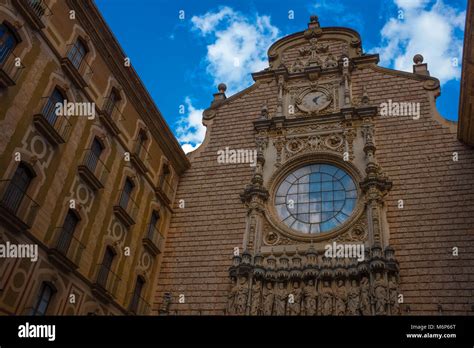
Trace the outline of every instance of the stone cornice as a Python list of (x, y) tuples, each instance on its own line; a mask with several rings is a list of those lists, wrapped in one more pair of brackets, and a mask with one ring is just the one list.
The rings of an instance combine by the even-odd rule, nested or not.
[(104, 20), (98, 9), (92, 0), (77, 1), (67, 0), (70, 7), (76, 11), (77, 17), (83, 27), (88, 33), (95, 47), (102, 56), (110, 69), (119, 82), (134, 106), (147, 126), (165, 155), (175, 166), (176, 171), (180, 174), (190, 166), (190, 163), (160, 112), (148, 92), (140, 78), (133, 67), (125, 67), (123, 63), (126, 56), (123, 50), (112, 32)]

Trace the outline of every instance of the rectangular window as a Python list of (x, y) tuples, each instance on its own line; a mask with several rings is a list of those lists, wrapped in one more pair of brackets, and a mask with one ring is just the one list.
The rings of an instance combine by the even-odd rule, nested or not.
[(74, 232), (79, 221), (79, 219), (75, 213), (69, 210), (66, 216), (63, 226), (61, 230), (61, 234), (58, 241), (57, 249), (63, 253), (66, 254), (69, 248)]
[(41, 287), (41, 288), (38, 299), (32, 311), (31, 315), (36, 316), (44, 316), (46, 313), (49, 305), (54, 294), (54, 291), (50, 285), (46, 283), (43, 283)]

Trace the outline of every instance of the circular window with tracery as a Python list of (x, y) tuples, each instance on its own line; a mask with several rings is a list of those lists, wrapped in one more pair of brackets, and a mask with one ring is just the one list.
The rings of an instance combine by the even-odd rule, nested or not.
[(288, 227), (301, 233), (321, 233), (329, 231), (341, 225), (348, 219), (355, 209), (358, 192), (353, 179), (345, 170), (330, 164), (312, 164), (297, 169), (290, 173), (278, 186), (274, 202), (280, 219)]

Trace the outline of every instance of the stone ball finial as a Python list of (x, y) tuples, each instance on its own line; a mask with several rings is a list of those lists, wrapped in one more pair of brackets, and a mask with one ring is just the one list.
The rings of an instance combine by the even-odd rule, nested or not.
[(313, 15), (310, 16), (310, 21), (311, 23), (315, 23), (318, 22), (318, 16), (313, 14)]
[(416, 64), (420, 64), (423, 63), (424, 57), (420, 54), (416, 54), (413, 58), (413, 62)]
[(222, 83), (221, 82), (218, 86), (218, 91), (222, 93), (226, 93), (224, 92), (228, 89), (227, 88), (226, 84)]

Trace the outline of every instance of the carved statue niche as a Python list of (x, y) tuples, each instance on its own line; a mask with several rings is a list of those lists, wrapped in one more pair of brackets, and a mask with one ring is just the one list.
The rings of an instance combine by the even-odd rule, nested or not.
[(333, 291), (331, 287), (331, 281), (325, 278), (322, 282), (319, 299), (319, 306), (320, 314), (323, 315), (332, 315), (333, 313), (333, 308), (334, 296)]
[(316, 315), (318, 295), (316, 290), (315, 283), (314, 279), (311, 278), (307, 280), (304, 288), (303, 297), (304, 314), (308, 316), (312, 316)]
[(375, 306), (375, 315), (383, 315), (387, 314), (387, 288), (386, 283), (381, 272), (379, 271), (375, 273), (375, 279), (373, 283), (373, 291), (372, 296), (373, 302)]
[(396, 274), (392, 273), (389, 276), (388, 286), (389, 292), (389, 298), (390, 314), (393, 315), (399, 315), (400, 313), (400, 308), (398, 300), (398, 283)]
[(346, 311), (347, 301), (347, 290), (345, 285), (345, 281), (342, 279), (338, 279), (336, 285), (337, 283), (335, 294), (334, 296), (335, 302), (334, 314), (337, 315), (341, 316), (345, 315)]
[(239, 282), (237, 295), (234, 306), (234, 310), (236, 315), (245, 315), (246, 313), (247, 302), (248, 296), (248, 286), (247, 277), (243, 276), (242, 275)]
[(228, 300), (227, 313), (231, 315), (235, 314), (235, 306), (239, 290), (239, 288), (236, 277), (231, 277), (232, 282), (230, 288), (230, 290), (228, 296)]
[(293, 316), (297, 316), (301, 314), (302, 291), (299, 281), (295, 280), (294, 282), (293, 280), (293, 287), (290, 294), (289, 293), (288, 308), (288, 315)]
[(272, 314), (277, 315), (284, 316), (286, 312), (286, 304), (288, 296), (286, 287), (284, 282), (279, 282), (276, 290), (274, 304), (274, 313)]
[(262, 282), (260, 279), (256, 279), (253, 285), (252, 290), (252, 300), (250, 312), (251, 315), (260, 315), (262, 311)]
[(360, 313), (363, 315), (367, 316), (373, 314), (371, 313), (370, 292), (370, 284), (367, 275), (363, 275), (361, 280), (360, 283)]
[(359, 306), (360, 308), (360, 291), (356, 279), (351, 279), (350, 286), (351, 284), (349, 291), (348, 290), (347, 310), (347, 314), (350, 315), (359, 315), (360, 313)]
[(268, 316), (272, 315), (274, 304), (275, 294), (274, 296), (273, 283), (271, 282), (267, 282), (265, 286), (265, 289), (263, 295), (263, 315), (268, 315)]

